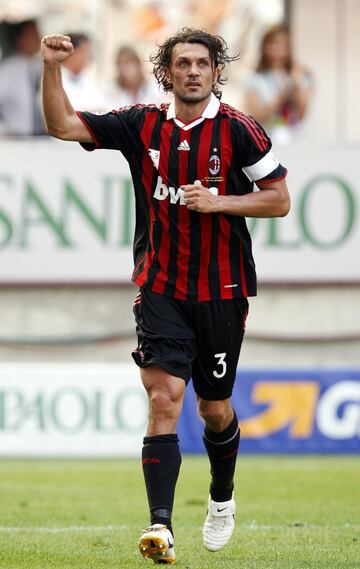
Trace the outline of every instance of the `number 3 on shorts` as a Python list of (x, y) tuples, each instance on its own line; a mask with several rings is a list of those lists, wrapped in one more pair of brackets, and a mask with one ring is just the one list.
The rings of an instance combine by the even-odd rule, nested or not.
[(219, 379), (225, 376), (227, 368), (227, 365), (225, 361), (226, 353), (220, 353), (213, 356), (218, 359), (216, 366), (222, 366), (222, 368), (220, 372), (216, 370), (213, 371), (213, 376), (218, 379)]

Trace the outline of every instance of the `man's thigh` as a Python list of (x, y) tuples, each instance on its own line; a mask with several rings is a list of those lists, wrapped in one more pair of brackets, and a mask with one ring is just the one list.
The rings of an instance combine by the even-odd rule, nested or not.
[(223, 300), (200, 303), (193, 308), (193, 316), (196, 323), (196, 329), (198, 354), (193, 364), (192, 375), (194, 387), (197, 395), (206, 400), (220, 400), (230, 398), (232, 393), (240, 351), (243, 339), (246, 319), (248, 312), (248, 299), (235, 299), (233, 300)]
[(135, 362), (141, 369), (153, 365), (159, 365), (171, 375), (182, 378), (187, 384), (190, 379), (193, 361), (197, 353), (196, 338), (194, 330), (185, 313), (182, 304), (170, 297), (142, 289), (134, 302), (134, 313), (137, 326), (138, 346), (132, 355)]

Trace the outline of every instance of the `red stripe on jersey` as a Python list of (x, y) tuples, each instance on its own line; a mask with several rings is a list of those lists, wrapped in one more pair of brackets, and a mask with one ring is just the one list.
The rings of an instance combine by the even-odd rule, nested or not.
[(260, 150), (265, 150), (269, 143), (268, 139), (264, 132), (250, 116), (243, 113), (227, 105), (223, 105), (225, 114), (236, 120), (237, 120), (243, 124), (251, 135)]
[(269, 142), (264, 133), (257, 125), (254, 120), (250, 117), (243, 114), (239, 117), (240, 121), (248, 127), (248, 130), (253, 137), (256, 143), (257, 141), (258, 147), (262, 150), (266, 150), (269, 144)]
[[(232, 280), (230, 264), (230, 224), (224, 215), (219, 215), (218, 256), (220, 291), (221, 299), (229, 299), (233, 298), (233, 290), (231, 286), (228, 286), (233, 284)], [(232, 144), (230, 128), (230, 121), (224, 118), (221, 124), (221, 152), (222, 162), (226, 160), (222, 157), (226, 154), (230, 157), (225, 161), (229, 166), (231, 164)], [(219, 194), (224, 195), (226, 192), (226, 187), (227, 167), (225, 171), (222, 172), (224, 179), (219, 185)]]
[(223, 215), (219, 221), (218, 254), (219, 259), (218, 263), (219, 267), (220, 294), (222, 299), (229, 299), (233, 298), (232, 284), (232, 279), (230, 267), (230, 225), (227, 219)]
[[(186, 206), (179, 203), (178, 218), (179, 237), (178, 244), (177, 269), (177, 274), (175, 292), (175, 298), (182, 300), (186, 300), (189, 261), (190, 247), (190, 229), (189, 225), (190, 221), (190, 213)], [(179, 186), (194, 183), (195, 180), (188, 180), (188, 161), (189, 151), (183, 150), (179, 150)], [(186, 131), (182, 129), (180, 131), (180, 145), (185, 139), (190, 144), (189, 140), (191, 131)]]
[[(134, 279), (134, 277), (137, 273), (140, 266), (144, 261), (147, 257), (148, 253), (146, 251), (137, 263), (134, 268), (132, 276)], [(141, 275), (139, 274), (138, 278), (137, 276), (135, 281), (138, 285), (139, 283), (139, 279), (141, 282)], [(143, 284), (142, 281), (141, 284)]]
[(135, 103), (137, 104), (132, 104), (128, 105), (118, 108), (113, 109), (111, 112), (115, 114), (117, 114), (133, 109), (140, 109), (145, 107), (150, 108), (156, 108), (158, 107), (154, 104), (149, 104)]
[(238, 111), (227, 105), (222, 104), (222, 109), (225, 114), (237, 120), (243, 124), (247, 129), (260, 151), (264, 151), (268, 146), (269, 142), (263, 131), (259, 127), (253, 119), (247, 115)]
[(236, 118), (245, 126), (252, 137), (254, 141), (260, 150), (263, 151), (268, 147), (268, 141), (263, 132), (259, 128), (254, 121), (245, 115), (237, 115)]
[[(209, 214), (200, 214), (201, 234), (201, 254), (198, 282), (198, 297), (202, 300), (210, 300), (209, 283), (208, 271), (210, 262), (211, 241), (212, 227), (212, 216)], [(209, 176), (208, 168), (208, 164), (210, 156), (211, 143), (213, 127), (213, 121), (209, 120), (205, 120), (201, 133), (197, 159), (197, 171), (199, 180), (204, 184), (203, 179)]]
[(153, 234), (154, 220), (155, 216), (152, 204), (152, 198), (151, 193), (153, 174), (153, 164), (148, 154), (148, 150), (150, 147), (152, 136), (158, 115), (155, 113), (146, 113), (145, 121), (140, 136), (144, 146), (144, 154), (142, 164), (142, 183), (145, 190), (145, 197), (146, 197), (149, 209), (149, 219), (150, 225), (149, 230), (150, 252), (146, 251), (146, 252), (143, 258), (144, 262), (144, 266), (142, 271), (138, 276), (135, 281), (137, 285), (142, 286), (145, 282), (147, 278), (149, 269), (153, 261), (154, 254), (153, 239)]
[[(169, 261), (170, 251), (169, 224), (169, 215), (170, 199), (169, 198), (159, 201), (159, 206), (158, 213), (161, 223), (162, 230), (161, 233), (161, 241), (158, 254), (158, 261), (160, 266), (160, 270), (154, 280), (152, 287), (152, 291), (163, 294), (164, 292), (167, 280), (167, 269)], [(165, 121), (162, 125), (160, 136), (160, 156), (159, 173), (165, 185), (169, 186), (168, 176), (169, 164), (169, 158), (171, 139), (171, 135), (174, 128), (173, 121)]]
[(247, 298), (248, 294), (246, 279), (246, 276), (244, 264), (243, 253), (243, 246), (241, 242), (240, 245), (240, 273), (241, 281), (242, 295)]

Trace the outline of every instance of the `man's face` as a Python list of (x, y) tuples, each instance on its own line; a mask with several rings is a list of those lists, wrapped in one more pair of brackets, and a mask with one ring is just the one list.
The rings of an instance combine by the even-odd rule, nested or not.
[(194, 104), (202, 101), (208, 98), (217, 79), (219, 74), (219, 69), (214, 67), (207, 47), (201, 44), (183, 43), (179, 43), (174, 46), (172, 54), (171, 62), (167, 77), (168, 81), (172, 83), (174, 95), (184, 102), (190, 104)]

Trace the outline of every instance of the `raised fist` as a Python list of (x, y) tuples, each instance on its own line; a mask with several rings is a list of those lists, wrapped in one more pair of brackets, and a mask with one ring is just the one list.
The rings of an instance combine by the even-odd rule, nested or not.
[(41, 43), (41, 51), (44, 63), (61, 63), (69, 57), (74, 51), (73, 45), (71, 44), (71, 37), (58, 34), (43, 36)]

